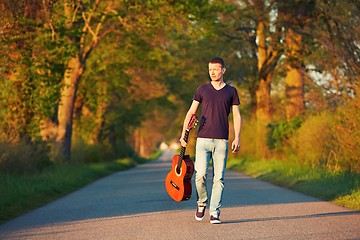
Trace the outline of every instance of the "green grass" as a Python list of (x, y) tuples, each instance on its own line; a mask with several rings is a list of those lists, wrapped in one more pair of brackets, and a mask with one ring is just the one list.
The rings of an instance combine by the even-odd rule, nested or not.
[(34, 209), (65, 195), (90, 183), (95, 180), (117, 171), (125, 170), (136, 165), (139, 161), (129, 158), (125, 158), (112, 162), (107, 162), (87, 164), (72, 164), (56, 165), (49, 168), (40, 173), (27, 176), (25, 175), (13, 175), (0, 173), (0, 223), (4, 222), (28, 211)]
[[(28, 176), (22, 175), (13, 175), (0, 173), (0, 224), (24, 213), (41, 206), (80, 188), (100, 178), (117, 171), (125, 170), (145, 160), (135, 160), (130, 158), (126, 158), (111, 162), (107, 162), (88, 164), (78, 164), (58, 165), (51, 167), (40, 173)], [(356, 210), (360, 210), (360, 175), (345, 172), (337, 173), (332, 173), (325, 170), (301, 167), (293, 163), (289, 163), (276, 160), (250, 161), (230, 159), (228, 163), (228, 168), (239, 171), (242, 171), (251, 176), (300, 192)]]
[(316, 169), (298, 165), (294, 163), (284, 162), (277, 160), (241, 160), (229, 159), (228, 168), (235, 170), (242, 171), (251, 176), (284, 187), (312, 196), (319, 198), (323, 200), (330, 201), (336, 204), (356, 210), (360, 210), (360, 175), (358, 174), (346, 172), (330, 172), (324, 169)]

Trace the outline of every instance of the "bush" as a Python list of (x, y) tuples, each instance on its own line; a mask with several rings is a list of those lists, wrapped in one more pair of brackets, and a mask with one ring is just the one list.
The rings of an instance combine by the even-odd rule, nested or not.
[[(258, 151), (256, 147), (257, 138), (256, 131), (256, 121), (254, 120), (243, 117), (242, 120), (242, 128), (240, 138), (241, 136), (241, 143), (240, 152), (237, 154), (240, 156), (245, 156), (243, 155), (252, 156), (256, 156)], [(232, 124), (230, 124), (230, 128), (229, 135), (230, 133), (229, 139), (233, 139), (233, 128)]]
[(20, 142), (16, 144), (2, 142), (0, 145), (0, 171), (8, 173), (31, 174), (42, 170), (42, 169), (52, 164), (48, 156), (49, 151), (49, 147), (45, 143), (39, 142), (29, 142), (31, 143), (24, 142)]
[(279, 148), (288, 143), (288, 141), (291, 137), (301, 125), (301, 117), (297, 117), (289, 121), (284, 121), (272, 123), (271, 122), (268, 126), (269, 131), (268, 136), (268, 145), (270, 149), (272, 149)]
[(291, 150), (296, 156), (300, 162), (300, 163), (314, 167), (320, 166), (324, 166), (328, 167), (327, 158), (328, 158), (330, 142), (329, 142), (332, 136), (332, 128), (334, 121), (333, 113), (328, 111), (324, 111), (315, 115), (309, 116), (304, 120), (301, 126), (292, 137), (289, 142), (291, 147)]
[[(336, 167), (341, 169), (345, 169), (351, 171), (355, 171), (360, 173), (360, 107), (360, 101), (359, 94), (352, 98), (346, 100), (343, 106), (339, 108), (335, 126), (334, 131), (334, 137), (332, 143), (333, 151), (331, 157), (332, 164)], [(356, 89), (357, 93), (360, 93), (360, 86), (357, 86)]]
[(122, 158), (131, 156), (132, 157), (136, 156), (133, 150), (126, 142), (119, 141), (114, 147), (107, 141), (101, 142), (103, 143), (90, 144), (81, 138), (77, 137), (73, 137), (73, 141), (71, 155), (71, 162), (88, 163), (94, 163), (106, 161), (111, 161), (118, 158)]
[(109, 146), (104, 146), (106, 145), (98, 143), (96, 144), (90, 144), (86, 142), (80, 138), (73, 138), (73, 140), (71, 152), (71, 162), (84, 163), (92, 163), (101, 162), (105, 159), (111, 158), (110, 157), (110, 153), (109, 153), (111, 149)]

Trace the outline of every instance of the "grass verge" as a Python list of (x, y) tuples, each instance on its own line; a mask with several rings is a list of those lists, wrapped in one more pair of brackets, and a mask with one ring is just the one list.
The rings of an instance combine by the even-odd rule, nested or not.
[(230, 159), (228, 163), (228, 168), (234, 170), (241, 171), (249, 175), (258, 179), (273, 183), (280, 186), (284, 187), (337, 204), (351, 209), (360, 211), (360, 175), (347, 172), (330, 172), (323, 169), (316, 169), (308, 167), (300, 166), (294, 163), (285, 162), (277, 160), (248, 160)]
[(135, 160), (131, 158), (125, 158), (110, 162), (106, 162), (86, 164), (72, 164), (56, 165), (49, 168), (40, 173), (31, 175), (17, 175), (0, 173), (0, 223), (4, 222), (41, 206), (84, 186), (98, 179), (114, 172), (128, 169), (138, 164), (141, 160)]

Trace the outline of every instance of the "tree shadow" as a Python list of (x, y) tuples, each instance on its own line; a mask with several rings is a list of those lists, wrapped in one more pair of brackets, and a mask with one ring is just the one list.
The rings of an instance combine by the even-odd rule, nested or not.
[[(85, 187), (51, 203), (8, 222), (0, 225), (0, 232), (6, 232), (64, 223), (84, 220), (126, 216), (147, 213), (181, 210), (195, 209), (196, 205), (196, 195), (194, 185), (194, 176), (192, 183), (192, 195), (190, 200), (181, 202), (175, 202), (168, 195), (165, 189), (164, 181), (167, 174), (171, 167), (171, 161), (156, 161), (141, 165), (129, 170), (122, 172), (118, 172), (97, 181)], [(321, 200), (314, 198), (261, 181), (251, 178), (241, 173), (232, 171), (226, 171), (225, 188), (223, 202), (223, 208), (262, 205), (282, 204), (306, 202), (317, 202)], [(227, 223), (232, 223), (248, 221), (261, 221), (281, 219), (287, 219), (284, 217), (232, 220)], [(210, 170), (207, 184), (210, 192), (212, 175)], [(306, 217), (321, 217), (322, 215), (315, 215), (303, 216)], [(350, 213), (328, 213), (326, 214), (351, 214)]]
[(241, 218), (243, 219), (228, 220), (221, 223), (226, 224), (242, 223), (251, 222), (256, 222), (285, 220), (307, 219), (314, 218), (319, 218), (337, 216), (339, 216), (360, 215), (360, 212), (356, 211), (346, 211), (342, 212), (334, 212), (315, 214), (302, 215), (288, 216), (275, 217), (259, 218), (255, 218), (247, 219)]

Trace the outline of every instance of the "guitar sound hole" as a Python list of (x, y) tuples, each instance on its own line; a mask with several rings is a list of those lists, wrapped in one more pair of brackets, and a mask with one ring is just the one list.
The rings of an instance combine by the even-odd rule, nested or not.
[(175, 168), (174, 171), (175, 169), (175, 173), (177, 176), (181, 176), (182, 172), (182, 169), (180, 168), (178, 168), (177, 164)]

